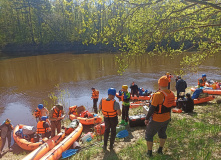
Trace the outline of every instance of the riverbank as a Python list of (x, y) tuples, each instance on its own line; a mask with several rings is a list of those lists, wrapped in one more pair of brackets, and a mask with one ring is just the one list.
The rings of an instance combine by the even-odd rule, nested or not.
[[(159, 144), (159, 140), (157, 136), (154, 137), (153, 156), (154, 157), (150, 159), (177, 159), (220, 159), (221, 157), (220, 149), (221, 145), (221, 114), (220, 105), (216, 103), (216, 99), (212, 101), (205, 104), (195, 105), (194, 113), (182, 113), (180, 114), (176, 113), (172, 113), (172, 119), (168, 127), (167, 132), (168, 137), (167, 141), (163, 150), (164, 155), (158, 155), (156, 152)], [(103, 143), (102, 142), (97, 145), (91, 147), (78, 153), (69, 159), (77, 160), (82, 159), (80, 160), (95, 159), (99, 160), (106, 159), (121, 159), (125, 160), (130, 159), (148, 159), (145, 155), (147, 150), (146, 143), (144, 137), (145, 131), (145, 127), (137, 127), (131, 128), (127, 125), (127, 129), (129, 132), (129, 136), (124, 139), (116, 139), (114, 151), (109, 151), (103, 152), (102, 147)], [(8, 152), (2, 157), (6, 160), (17, 160), (21, 159), (26, 156), (28, 152), (21, 150), (18, 146), (14, 145), (14, 152)], [(129, 114), (136, 114), (142, 110), (140, 109), (131, 109)], [(89, 143), (83, 145), (89, 146), (92, 144), (90, 143)], [(100, 141), (95, 139), (94, 141)]]
[(7, 56), (19, 57), (30, 56), (43, 55), (48, 54), (52, 54), (64, 52), (71, 52), (75, 54), (79, 54), (96, 53), (100, 53), (115, 52), (118, 50), (111, 45), (112, 44), (106, 45), (99, 43), (95, 45), (94, 44), (90, 44), (86, 45), (87, 44), (82, 44), (82, 42), (72, 42), (74, 43), (68, 42), (64, 43), (58, 42), (52, 42), (48, 44), (25, 44), (21, 45), (17, 44), (9, 44), (0, 49), (0, 57), (2, 56), (1, 53)]

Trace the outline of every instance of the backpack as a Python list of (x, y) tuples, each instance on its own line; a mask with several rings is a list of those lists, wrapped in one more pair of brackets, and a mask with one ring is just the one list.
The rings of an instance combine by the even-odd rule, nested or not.
[(23, 134), (28, 135), (34, 134), (37, 130), (38, 129), (34, 126), (24, 126), (22, 127), (23, 133)]
[(81, 113), (80, 116), (80, 117), (87, 118), (93, 118), (93, 116), (89, 111), (85, 111)]
[(209, 96), (208, 93), (200, 93), (199, 97), (197, 98), (204, 98)]
[(15, 132), (15, 136), (16, 135), (27, 140), (30, 140), (30, 136), (28, 135), (26, 135), (23, 133), (23, 129), (19, 129), (19, 130)]
[(16, 135), (22, 138), (24, 138), (24, 135), (22, 129), (20, 129), (16, 131), (15, 134)]
[(202, 91), (203, 93), (203, 90), (198, 88), (194, 91), (194, 92), (192, 96), (192, 99), (197, 99), (199, 96)]

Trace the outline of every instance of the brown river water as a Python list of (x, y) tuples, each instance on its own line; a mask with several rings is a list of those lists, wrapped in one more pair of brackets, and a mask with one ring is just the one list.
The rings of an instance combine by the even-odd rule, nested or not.
[[(181, 69), (179, 62), (182, 57), (176, 57), (174, 60), (167, 57), (150, 57), (147, 55), (131, 58), (128, 63), (129, 67), (122, 75), (117, 74), (118, 65), (115, 60), (115, 54), (80, 54), (62, 53), (57, 54), (44, 55), (15, 58), (1, 58), (0, 63), (0, 122), (4, 121), (6, 118), (10, 118), (14, 125), (20, 124), (33, 125), (37, 124), (34, 117), (33, 118), (32, 113), (39, 103), (50, 102), (48, 95), (53, 92), (58, 98), (60, 94), (56, 86), (59, 85), (59, 89), (68, 92), (63, 94), (60, 99), (65, 105), (66, 113), (71, 105), (84, 105), (90, 111), (92, 111), (91, 87), (97, 88), (100, 92), (99, 100), (103, 97), (107, 97), (107, 92), (108, 88), (113, 87), (118, 91), (120, 90), (122, 85), (125, 84), (130, 85), (133, 80), (139, 86), (154, 92), (158, 87), (157, 80), (168, 71), (173, 74)], [(197, 85), (197, 80), (203, 73), (207, 74), (207, 78), (214, 80), (221, 81), (221, 62), (220, 64), (221, 56), (218, 55), (209, 59), (203, 65), (199, 67), (199, 71), (195, 73), (186, 72), (188, 73), (182, 77), (187, 83), (188, 87)], [(175, 92), (175, 78), (173, 78), (171, 82), (171, 89)], [(48, 103), (43, 105), (50, 107)]]

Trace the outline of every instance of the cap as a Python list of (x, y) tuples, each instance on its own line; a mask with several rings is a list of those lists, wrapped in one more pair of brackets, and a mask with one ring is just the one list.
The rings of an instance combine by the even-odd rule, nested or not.
[(158, 84), (163, 87), (167, 87), (169, 82), (168, 78), (166, 76), (162, 76), (158, 81)]
[(167, 71), (166, 75), (170, 75), (169, 71), (168, 73)]
[(10, 124), (11, 120), (10, 119), (6, 119), (5, 122), (6, 124)]

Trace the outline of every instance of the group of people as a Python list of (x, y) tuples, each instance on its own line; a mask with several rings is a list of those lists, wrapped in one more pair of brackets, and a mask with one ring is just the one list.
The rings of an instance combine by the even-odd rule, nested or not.
[(35, 115), (39, 120), (37, 124), (37, 134), (41, 134), (43, 138), (44, 137), (51, 137), (51, 138), (55, 136), (55, 132), (57, 131), (57, 134), (60, 133), (61, 129), (61, 120), (64, 119), (65, 116), (63, 106), (62, 104), (57, 104), (51, 108), (50, 112), (41, 104), (39, 104), (37, 109), (35, 111)]
[[(175, 100), (174, 93), (168, 89), (169, 80), (166, 76), (162, 76), (158, 81), (159, 91), (154, 94), (151, 99), (151, 104), (147, 115), (145, 120), (145, 124), (147, 125), (145, 137), (147, 144), (148, 151), (147, 154), (148, 156), (152, 156), (153, 138), (157, 132), (160, 139), (160, 145), (158, 151), (158, 153), (162, 154), (163, 147), (165, 143), (167, 137), (166, 132), (167, 127), (170, 121), (170, 116), (171, 108)], [(121, 116), (121, 112), (119, 103), (114, 99), (116, 93), (116, 89), (112, 88), (108, 88), (108, 97), (101, 100), (99, 104), (99, 110), (101, 110), (104, 116), (105, 128), (103, 149), (106, 150), (107, 148), (107, 144), (110, 131), (111, 131), (110, 145), (109, 149), (113, 149), (116, 135), (116, 127), (118, 123), (118, 116)], [(122, 116), (122, 120), (119, 124), (123, 123), (128, 122), (128, 114), (125, 113), (129, 110), (128, 107), (130, 94), (127, 90), (128, 88), (127, 84), (122, 86), (124, 101), (123, 99)]]
[[(60, 133), (61, 131), (61, 121), (65, 116), (62, 104), (56, 104), (50, 111), (50, 112), (41, 104), (40, 103), (34, 113), (35, 116), (38, 122), (36, 129), (37, 127), (36, 133), (38, 136), (51, 138), (55, 136), (56, 133), (54, 132)], [(5, 146), (6, 138), (8, 139), (8, 150), (11, 151), (11, 133), (13, 129), (13, 126), (10, 119), (6, 119), (1, 125), (0, 127), (1, 133), (1, 141), (0, 156), (1, 158), (1, 154), (4, 147)]]
[[(163, 154), (163, 148), (167, 138), (166, 130), (171, 118), (171, 109), (173, 106), (175, 100), (175, 96), (173, 92), (169, 88), (170, 82), (172, 77), (171, 73), (161, 77), (158, 81), (159, 90), (153, 94), (151, 98), (149, 111), (145, 119), (145, 123), (147, 127), (145, 137), (147, 144), (148, 151), (147, 152), (147, 156), (150, 157), (152, 156), (153, 138), (157, 132), (160, 140), (158, 151), (159, 154)], [(108, 98), (101, 100), (99, 104), (99, 110), (101, 110), (104, 116), (105, 127), (104, 140), (104, 144), (103, 149), (105, 150), (107, 149), (107, 145), (109, 134), (111, 131), (110, 145), (109, 149), (113, 149), (116, 133), (116, 127), (118, 123), (118, 116), (122, 115), (122, 119), (119, 124), (127, 125), (129, 118), (128, 114), (129, 108), (130, 93), (128, 91), (128, 86), (123, 84), (122, 89), (123, 102), (122, 105), (122, 113), (119, 104), (114, 98), (116, 94), (116, 89), (112, 88), (108, 88)], [(185, 81), (180, 77), (182, 76), (177, 76), (176, 81), (177, 96), (180, 97), (180, 92), (185, 92), (187, 85)], [(193, 102), (189, 93), (187, 93), (187, 105), (191, 105), (189, 101)]]
[[(205, 86), (207, 82), (207, 78), (206, 74), (203, 74), (201, 79), (200, 77), (198, 80), (198, 88), (202, 88), (205, 87)], [(212, 80), (208, 82), (208, 85), (212, 87), (212, 89), (220, 89), (221, 83), (216, 81), (215, 82)]]
[(191, 97), (190, 93), (186, 93), (186, 98), (185, 95), (185, 91), (187, 87), (187, 85), (186, 81), (181, 78), (182, 77), (178, 75), (176, 78), (176, 87), (175, 85), (177, 92), (177, 107), (181, 109), (185, 112), (187, 113), (192, 112), (193, 112), (194, 108), (194, 102), (192, 98)]
[[(175, 100), (174, 93), (170, 89), (170, 83), (173, 76), (168, 73), (166, 75), (161, 77), (158, 81), (159, 90), (153, 94), (151, 98), (149, 111), (145, 119), (145, 123), (147, 127), (145, 137), (147, 144), (148, 151), (147, 156), (152, 157), (153, 137), (157, 132), (160, 139), (159, 147), (157, 152), (160, 154), (164, 153), (162, 151), (167, 138), (166, 131), (168, 125), (170, 121), (171, 116), (170, 112)], [(99, 109), (102, 113), (104, 117), (105, 126), (104, 141), (103, 149), (106, 150), (107, 148), (108, 138), (111, 131), (110, 145), (109, 149), (113, 149), (116, 135), (116, 128), (118, 124), (118, 116), (122, 115), (122, 119), (119, 124), (127, 125), (129, 120), (129, 111), (130, 103), (129, 101), (131, 96), (138, 95), (138, 86), (133, 82), (130, 87), (131, 89), (131, 94), (128, 90), (128, 86), (123, 84), (122, 89), (122, 94), (123, 98), (122, 107), (122, 112), (119, 103), (114, 99), (116, 94), (116, 88), (108, 88), (108, 98), (101, 98), (99, 105)], [(36, 108), (35, 114), (39, 119), (37, 126), (37, 133), (47, 137), (55, 137), (56, 129), (58, 134), (61, 130), (61, 121), (65, 116), (62, 104), (54, 105), (50, 112), (41, 104), (39, 104), (37, 110)], [(12, 129), (13, 131), (13, 126), (8, 118), (1, 126), (0, 125), (2, 142), (0, 154), (5, 144), (6, 138), (8, 138), (8, 147), (10, 150), (11, 134)], [(182, 76), (177, 76), (176, 81), (177, 98), (179, 98), (181, 92), (185, 92), (187, 85), (185, 81), (180, 77)], [(99, 96), (99, 91), (92, 87), (93, 108), (95, 113), (98, 113), (97, 104)], [(200, 79), (198, 85), (203, 86), (206, 80), (203, 74), (201, 81)], [(191, 99), (190, 94), (186, 94), (187, 98)]]

